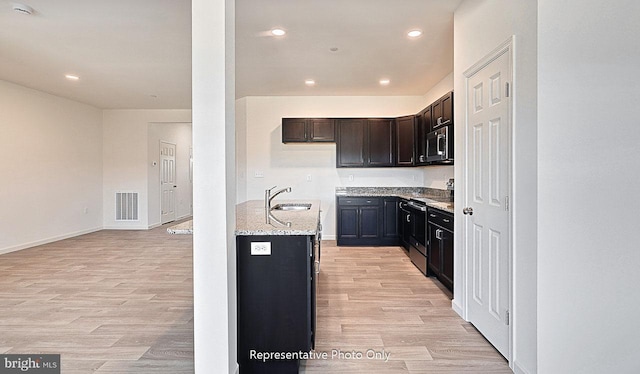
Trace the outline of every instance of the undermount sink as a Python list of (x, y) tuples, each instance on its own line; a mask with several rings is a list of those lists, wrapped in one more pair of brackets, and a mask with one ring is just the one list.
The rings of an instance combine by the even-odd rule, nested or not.
[(308, 203), (281, 203), (283, 204), (278, 204), (274, 206), (271, 208), (272, 210), (291, 211), (301, 211), (308, 210), (310, 209), (312, 204)]

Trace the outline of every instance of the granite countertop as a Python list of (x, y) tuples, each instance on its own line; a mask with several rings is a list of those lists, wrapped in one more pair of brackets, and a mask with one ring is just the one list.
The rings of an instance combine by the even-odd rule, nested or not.
[(429, 188), (417, 187), (336, 187), (336, 196), (363, 197), (381, 197), (385, 196), (398, 197), (409, 200), (414, 199), (424, 202), (427, 206), (445, 211), (450, 213), (454, 213), (454, 202), (450, 201), (449, 191)]
[(311, 203), (311, 209), (304, 211), (273, 211), (271, 212), (274, 217), (283, 222), (292, 222), (290, 227), (285, 226), (273, 221), (269, 224), (265, 220), (264, 200), (252, 200), (236, 205), (236, 224), (235, 235), (240, 236), (271, 235), (316, 235), (318, 224), (320, 217), (320, 200), (285, 200), (276, 199), (272, 201), (272, 207), (277, 204), (304, 203)]
[(192, 235), (193, 233), (193, 220), (189, 220), (172, 226), (166, 229), (169, 234), (181, 234)]

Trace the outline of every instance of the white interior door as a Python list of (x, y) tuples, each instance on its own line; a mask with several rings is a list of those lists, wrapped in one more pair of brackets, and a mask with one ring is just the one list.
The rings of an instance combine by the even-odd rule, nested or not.
[(511, 182), (510, 163), (511, 137), (511, 101), (509, 92), (511, 79), (511, 49), (507, 48), (489, 57), (466, 76), (467, 119), (466, 128), (467, 147), (465, 168), (466, 172), (465, 220), (467, 275), (467, 318), (496, 348), (504, 357), (509, 357), (510, 258), (510, 225), (509, 198)]
[(176, 166), (176, 145), (174, 144), (160, 141), (160, 168), (161, 190), (161, 222), (162, 224), (175, 221), (177, 217), (176, 206), (176, 191), (177, 187), (176, 182), (176, 174), (175, 170)]

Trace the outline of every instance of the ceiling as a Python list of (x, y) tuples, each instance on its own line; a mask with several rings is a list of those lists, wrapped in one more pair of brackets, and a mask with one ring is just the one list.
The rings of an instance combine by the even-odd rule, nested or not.
[[(258, 95), (422, 95), (453, 70), (453, 12), (462, 0), (236, 0), (236, 93), (238, 97)], [(416, 28), (423, 30), (424, 35), (412, 41), (406, 36), (407, 32)], [(284, 37), (269, 36), (269, 30), (278, 26), (288, 31)], [(312, 87), (304, 86), (305, 79), (314, 79), (317, 83)], [(381, 78), (389, 78), (390, 84), (384, 87), (379, 84)], [(335, 53), (330, 48), (339, 48)]]
[[(422, 95), (453, 69), (453, 11), (462, 0), (236, 0), (236, 96), (309, 95)], [(0, 0), (0, 79), (106, 109), (191, 109), (191, 0)], [(17, 1), (35, 9), (32, 15), (19, 14), (11, 9)], [(424, 35), (411, 41), (405, 34), (414, 28), (423, 29)], [(272, 37), (268, 31), (279, 26), (288, 32), (284, 37)], [(305, 86), (304, 81), (311, 78), (317, 82), (313, 87)], [(382, 86), (377, 82), (382, 78), (390, 79), (390, 85)], [(65, 74), (78, 75), (77, 82), (66, 79)]]

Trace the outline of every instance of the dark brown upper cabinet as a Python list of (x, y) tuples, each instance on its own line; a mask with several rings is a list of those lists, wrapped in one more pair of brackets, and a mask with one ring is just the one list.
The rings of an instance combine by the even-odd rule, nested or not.
[(416, 136), (415, 135), (417, 115), (413, 115), (396, 118), (396, 166), (414, 166), (416, 158), (415, 156)]
[(451, 149), (448, 154), (453, 155), (453, 91), (451, 91), (415, 115), (392, 118), (282, 118), (282, 143), (336, 142), (336, 167), (398, 167), (452, 164), (452, 160), (427, 162), (427, 135), (433, 131), (446, 126), (449, 134), (448, 138)]
[(365, 167), (364, 151), (365, 137), (365, 129), (366, 119), (344, 119), (337, 121), (337, 163), (336, 167)]
[(383, 167), (394, 166), (394, 148), (395, 143), (394, 130), (394, 120), (390, 119), (367, 119), (367, 125), (366, 129), (367, 141), (365, 144), (365, 155), (368, 157), (365, 166), (372, 167)]
[(427, 165), (426, 157), (427, 157), (426, 149), (427, 145), (426, 138), (428, 132), (430, 131), (432, 118), (432, 110), (431, 106), (429, 106), (416, 115), (416, 139), (415, 143), (416, 161), (415, 165)]
[(390, 119), (339, 119), (336, 124), (337, 130), (337, 148), (336, 167), (383, 167), (394, 166), (394, 143), (395, 139), (394, 134), (394, 120)]
[(335, 119), (319, 118), (282, 118), (282, 143), (303, 142), (335, 142)]
[(435, 102), (431, 104), (432, 109), (432, 113), (431, 128), (429, 131), (437, 129), (443, 126), (452, 125), (453, 123), (453, 92), (449, 92)]

